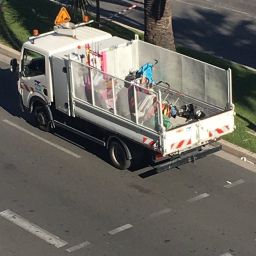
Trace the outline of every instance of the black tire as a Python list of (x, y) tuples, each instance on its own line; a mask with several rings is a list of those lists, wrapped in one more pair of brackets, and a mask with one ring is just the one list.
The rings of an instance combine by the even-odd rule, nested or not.
[(46, 111), (43, 106), (38, 106), (37, 108), (36, 106), (33, 112), (34, 112), (35, 123), (38, 128), (44, 131), (49, 132), (50, 130), (50, 120)]
[(122, 143), (117, 140), (111, 140), (111, 141), (108, 148), (109, 156), (113, 166), (121, 170), (124, 170), (129, 168), (131, 164), (131, 160), (129, 159), (127, 159), (127, 153)]

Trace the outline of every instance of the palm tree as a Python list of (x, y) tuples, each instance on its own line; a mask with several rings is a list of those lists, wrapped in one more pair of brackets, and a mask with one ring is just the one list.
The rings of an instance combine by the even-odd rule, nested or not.
[(155, 44), (168, 49), (175, 50), (175, 46), (172, 25), (172, 5), (171, 0), (144, 0), (144, 14), (145, 34), (144, 39), (148, 42)]
[(96, 0), (96, 19), (97, 25), (99, 28), (100, 20), (100, 0)]
[(83, 16), (87, 14), (88, 13), (88, 9), (91, 5), (91, 0), (69, 0), (70, 6), (71, 4), (71, 9), (73, 16), (75, 22), (78, 22), (82, 20)]
[[(72, 7), (72, 11), (75, 21), (81, 21), (81, 19), (83, 16), (88, 14), (88, 11), (89, 9), (92, 5), (93, 0), (70, 0), (69, 2)], [(96, 0), (93, 2), (96, 2), (96, 21), (98, 25), (100, 22), (100, 0)]]

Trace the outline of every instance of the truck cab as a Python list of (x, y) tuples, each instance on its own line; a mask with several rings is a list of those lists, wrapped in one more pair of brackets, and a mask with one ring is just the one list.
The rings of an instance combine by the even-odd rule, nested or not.
[[(110, 34), (81, 24), (80, 26), (75, 27), (75, 36), (68, 35), (69, 30), (61, 29), (56, 28), (52, 31), (41, 35), (30, 37), (28, 41), (22, 46), (19, 73), (18, 89), (22, 97), (22, 102), (24, 106), (32, 111), (33, 104), (30, 104), (35, 101), (34, 96), (39, 102), (40, 99), (50, 105), (53, 102), (54, 98), (52, 75), (53, 69), (51, 60), (53, 55), (65, 52), (76, 52), (79, 56), (79, 48), (83, 47), (87, 44), (91, 44), (98, 41), (111, 37)], [(83, 52), (84, 56), (85, 52)]]
[(52, 86), (51, 77), (51, 70), (50, 66), (49, 55), (45, 52), (38, 49), (34, 49), (33, 45), (25, 44), (22, 49), (21, 54), (20, 69), (19, 71), (20, 75), (18, 85), (18, 89), (21, 96), (23, 100), (23, 104), (26, 108), (30, 107), (31, 100), (33, 97), (37, 97), (50, 104), (52, 100), (52, 94), (51, 90)]

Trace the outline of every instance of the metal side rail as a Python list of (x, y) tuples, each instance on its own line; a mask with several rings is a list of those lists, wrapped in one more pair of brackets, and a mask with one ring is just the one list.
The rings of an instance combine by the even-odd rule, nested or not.
[(60, 127), (67, 130), (72, 132), (82, 137), (92, 141), (102, 146), (105, 146), (106, 145), (105, 141), (99, 139), (88, 134), (74, 128), (67, 125), (56, 120), (54, 120), (54, 124), (58, 127)]
[(198, 159), (205, 157), (210, 154), (220, 151), (222, 148), (221, 144), (216, 142), (203, 147), (194, 149), (184, 154), (182, 154), (178, 157), (174, 159), (170, 159), (152, 166), (154, 168), (138, 175), (143, 178), (144, 178), (163, 172), (170, 170), (184, 164), (191, 163), (195, 162)]

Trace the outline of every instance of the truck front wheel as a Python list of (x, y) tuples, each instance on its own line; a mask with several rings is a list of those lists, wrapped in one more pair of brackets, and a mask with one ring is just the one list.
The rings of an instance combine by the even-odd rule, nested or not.
[(50, 120), (48, 116), (46, 111), (43, 106), (38, 106), (33, 110), (34, 114), (36, 125), (38, 128), (44, 131), (49, 132), (50, 130)]
[[(119, 141), (117, 140), (111, 140), (108, 148), (109, 156), (113, 166), (121, 170), (124, 170), (130, 167), (131, 163), (131, 161), (132, 160), (128, 159), (127, 152), (125, 149), (125, 146), (128, 147), (125, 145), (121, 145), (123, 144)], [(128, 151), (128, 148), (127, 149)]]

